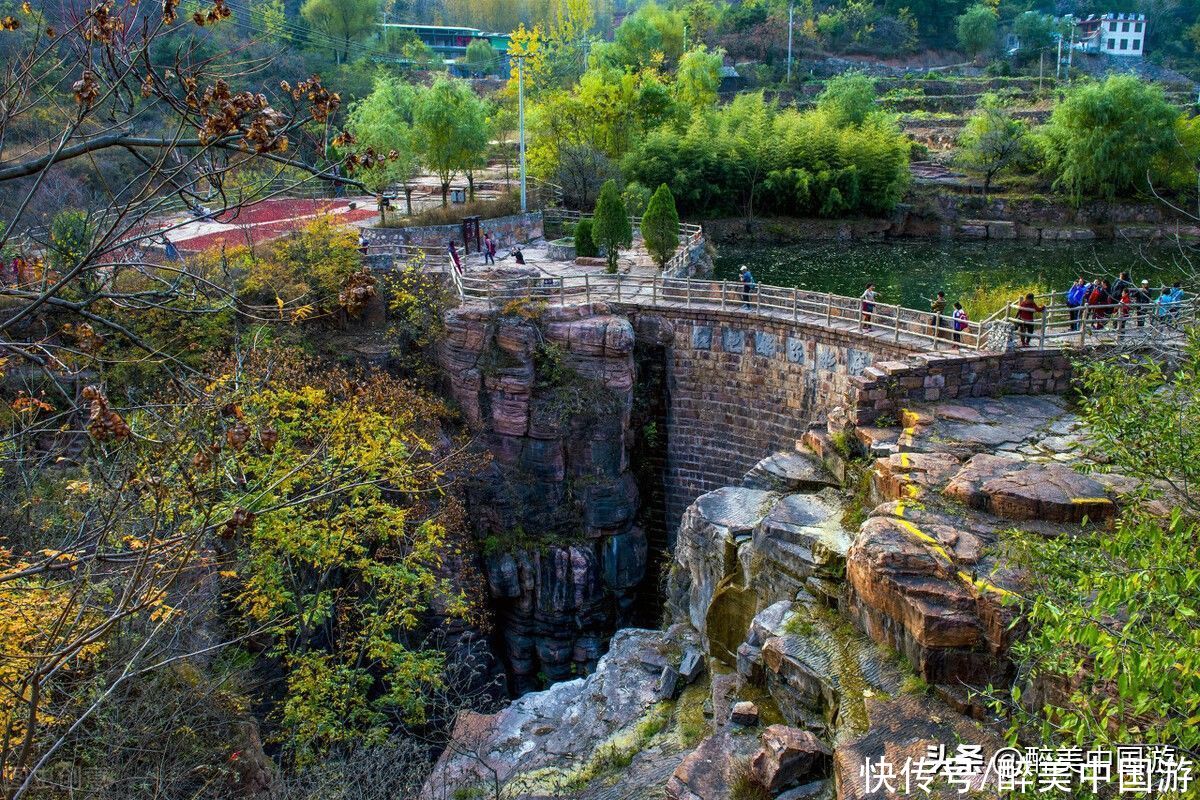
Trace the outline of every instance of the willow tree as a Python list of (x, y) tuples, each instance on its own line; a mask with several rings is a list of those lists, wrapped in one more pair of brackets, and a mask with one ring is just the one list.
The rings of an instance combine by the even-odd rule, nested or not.
[(305, 0), (301, 10), (302, 17), (316, 30), (341, 43), (340, 62), (344, 63), (348, 61), (351, 42), (362, 37), (374, 29), (379, 14), (379, 4), (374, 0)]
[(443, 207), (447, 206), (450, 184), (454, 177), (465, 170), (473, 170), (486, 149), (488, 138), (487, 112), (484, 104), (465, 82), (442, 77), (422, 93), (415, 107), (414, 122), (414, 133), (420, 144), (420, 151), (425, 165), (438, 177), (441, 190)]
[(413, 135), (414, 113), (419, 95), (415, 88), (394, 76), (382, 72), (376, 77), (372, 93), (351, 105), (346, 124), (346, 131), (352, 138), (349, 149), (357, 155), (362, 166), (354, 174), (373, 193), (380, 195), (389, 187), (398, 183), (402, 185), (405, 196), (406, 214), (412, 215), (412, 180), (419, 168), (418, 147)]

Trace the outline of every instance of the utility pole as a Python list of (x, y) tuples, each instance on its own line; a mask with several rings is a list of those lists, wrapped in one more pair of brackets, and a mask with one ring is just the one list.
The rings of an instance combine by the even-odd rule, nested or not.
[(794, 3), (790, 3), (789, 8), (788, 39), (787, 64), (787, 76), (786, 81), (789, 86), (791, 82), (792, 66), (793, 32)]
[(526, 182), (526, 153), (524, 107), (523, 86), (523, 66), (524, 54), (516, 55), (518, 66), (519, 145), (520, 204), (522, 213), (526, 213), (527, 209)]
[(1074, 19), (1072, 18), (1071, 23), (1070, 40), (1070, 44), (1068, 52), (1068, 58), (1066, 74), (1066, 79), (1070, 84), (1071, 76), (1070, 72), (1073, 62), (1074, 39), (1075, 29)]

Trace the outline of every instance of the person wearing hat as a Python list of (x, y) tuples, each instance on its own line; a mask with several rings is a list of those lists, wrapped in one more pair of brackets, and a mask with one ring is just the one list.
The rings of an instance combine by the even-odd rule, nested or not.
[(1150, 284), (1148, 280), (1142, 280), (1140, 286), (1132, 292), (1132, 300), (1136, 306), (1136, 313), (1137, 327), (1143, 327), (1151, 304), (1150, 288)]
[(747, 266), (743, 265), (740, 269), (740, 278), (742, 285), (742, 299), (744, 308), (749, 308), (751, 293), (755, 285), (755, 281), (753, 276)]

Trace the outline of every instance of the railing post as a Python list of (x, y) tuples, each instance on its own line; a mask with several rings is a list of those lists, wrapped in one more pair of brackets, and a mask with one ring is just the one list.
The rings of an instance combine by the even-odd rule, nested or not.
[(622, 277), (619, 272), (616, 277), (617, 279), (617, 284), (616, 297), (618, 304), (621, 300), (621, 295)]
[(793, 286), (792, 290), (793, 298), (793, 320), (794, 322), (798, 321), (798, 288)]
[(685, 278), (685, 296), (686, 300), (685, 304), (689, 309), (691, 306), (691, 278)]
[(652, 306), (657, 306), (658, 287), (659, 277), (655, 275), (652, 279)]
[(1039, 349), (1045, 350), (1045, 342), (1050, 309), (1048, 307), (1043, 309), (1041, 324)]
[(726, 281), (722, 280), (720, 283), (721, 291), (721, 304), (720, 306), (723, 311), (726, 307)]
[(590, 314), (591, 311), (590, 283), (589, 275), (586, 273), (584, 274), (585, 286), (585, 300)]
[(900, 341), (900, 317), (901, 307), (897, 304), (894, 308), (895, 325), (894, 336), (894, 340), (897, 345)]
[(831, 327), (832, 305), (832, 293), (827, 291), (826, 302), (826, 316), (825, 323), (826, 327)]

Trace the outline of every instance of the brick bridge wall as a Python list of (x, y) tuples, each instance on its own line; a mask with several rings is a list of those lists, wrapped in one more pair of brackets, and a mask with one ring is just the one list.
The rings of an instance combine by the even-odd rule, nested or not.
[(833, 407), (846, 407), (858, 385), (851, 382), (873, 364), (905, 357), (910, 351), (886, 342), (800, 322), (764, 319), (736, 312), (694, 309), (629, 311), (633, 317), (660, 317), (672, 323), (673, 339), (664, 350), (667, 399), (665, 419), (658, 422), (660, 430), (665, 429), (666, 465), (663, 477), (666, 495), (665, 522), (671, 538), (686, 507), (701, 494), (723, 486), (739, 483), (744, 474), (765, 456), (780, 450), (790, 450), (813, 421), (824, 417)]
[(845, 405), (850, 411), (848, 421), (856, 425), (870, 425), (883, 415), (898, 419), (900, 411), (908, 404), (1007, 394), (1061, 394), (1069, 389), (1072, 379), (1072, 367), (1069, 355), (1060, 350), (1003, 353), (924, 354), (897, 361), (880, 361), (850, 379), (851, 394)]
[(807, 323), (759, 318), (738, 312), (695, 309), (625, 309), (638, 328), (662, 329), (659, 319), (669, 322), (674, 334), (661, 352), (667, 397), (655, 422), (665, 441), (662, 476), (665, 500), (662, 523), (671, 542), (683, 512), (700, 494), (740, 482), (746, 472), (770, 453), (791, 449), (811, 424), (834, 417), (842, 425), (869, 425), (883, 415), (898, 417), (901, 409), (910, 404), (1005, 394), (1059, 394), (1069, 389), (1072, 374), (1070, 357), (1062, 351), (919, 354), (885, 341)]

